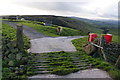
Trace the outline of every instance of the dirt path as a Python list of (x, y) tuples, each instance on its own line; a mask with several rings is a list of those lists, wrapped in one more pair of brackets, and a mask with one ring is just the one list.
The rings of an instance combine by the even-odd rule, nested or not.
[[(37, 31), (30, 27), (23, 25), (23, 32), (28, 38), (33, 39), (39, 38), (48, 37), (43, 34)], [(9, 24), (15, 28), (16, 28), (16, 23), (5, 21), (2, 22), (5, 23)]]

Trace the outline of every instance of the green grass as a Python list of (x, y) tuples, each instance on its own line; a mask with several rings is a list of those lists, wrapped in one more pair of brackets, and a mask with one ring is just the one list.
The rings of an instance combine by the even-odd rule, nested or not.
[(63, 27), (63, 29), (60, 35), (57, 31), (57, 26), (45, 26), (38, 24), (35, 23), (42, 23), (40, 22), (26, 21), (23, 22), (17, 22), (15, 23), (20, 23), (28, 26), (31, 27), (36, 30), (48, 36), (56, 37), (57, 36), (74, 36), (83, 35), (82, 32), (74, 29)]
[(88, 41), (88, 37), (83, 37), (85, 38), (76, 39), (72, 40), (73, 45), (76, 47), (77, 51), (83, 51), (83, 47), (87, 42)]
[(50, 62), (49, 65), (50, 69), (49, 67), (48, 71), (53, 71), (50, 73), (60, 75), (65, 75), (70, 73), (75, 72), (79, 70), (77, 66), (73, 64), (73, 61), (71, 57), (68, 57), (70, 53), (64, 52), (55, 52), (53, 53), (49, 53), (47, 54), (51, 57), (48, 58)]
[[(71, 20), (76, 21), (76, 23), (80, 25), (80, 26), (84, 26), (85, 28), (91, 32), (98, 33), (102, 33), (102, 30), (98, 28), (96, 27), (98, 26), (96, 26), (92, 24), (92, 25), (88, 23), (77, 19), (72, 19), (71, 17)], [(85, 31), (84, 29), (83, 31)]]
[(0, 19), (0, 21), (4, 21), (9, 19)]
[[(2, 38), (10, 39), (10, 41), (13, 41), (17, 39), (16, 36), (16, 29), (15, 29), (11, 26), (8, 24), (3, 23), (2, 26)], [(30, 43), (28, 38), (24, 35), (24, 48), (27, 49), (28, 47), (29, 45), (30, 47)]]
[(109, 29), (109, 33), (116, 35), (118, 35), (120, 29), (116, 28), (114, 29)]
[(11, 25), (5, 24), (3, 22), (2, 26), (2, 30), (3, 36), (1, 37), (6, 38), (10, 38), (11, 41), (16, 40), (16, 30), (10, 26)]
[(118, 43), (120, 43), (120, 38), (119, 40), (120, 36), (118, 35), (113, 35), (113, 37), (112, 41)]

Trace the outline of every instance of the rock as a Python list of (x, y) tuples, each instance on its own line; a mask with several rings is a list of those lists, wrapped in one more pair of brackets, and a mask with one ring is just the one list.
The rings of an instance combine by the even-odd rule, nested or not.
[(15, 70), (19, 70), (19, 68), (17, 67), (15, 67)]
[(8, 55), (8, 58), (11, 59), (15, 59), (15, 55), (11, 53), (11, 54)]
[(8, 65), (11, 66), (15, 65), (14, 64), (14, 62), (13, 61), (9, 61)]
[(7, 58), (5, 55), (3, 59), (6, 60)]
[(12, 49), (11, 50), (12, 53), (17, 53), (18, 51), (18, 49), (16, 48)]
[(5, 50), (5, 55), (7, 55), (11, 52), (8, 50), (6, 52)]
[(88, 44), (88, 45), (84, 47), (85, 52), (90, 55), (94, 54), (97, 49), (96, 48), (96, 47), (90, 44)]
[(19, 52), (16, 56), (16, 59), (19, 60), (23, 57), (22, 56)]
[(22, 60), (27, 61), (29, 59), (26, 57), (22, 57)]

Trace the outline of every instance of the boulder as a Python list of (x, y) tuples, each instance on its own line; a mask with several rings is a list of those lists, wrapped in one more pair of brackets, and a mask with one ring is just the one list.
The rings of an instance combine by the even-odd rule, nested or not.
[(15, 65), (14, 64), (14, 62), (13, 61), (9, 61), (8, 65), (11, 66)]
[(16, 60), (20, 60), (22, 57), (21, 53), (18, 53), (16, 56)]
[(12, 53), (8, 55), (8, 58), (11, 59), (15, 59), (15, 54)]
[(96, 51), (98, 49), (94, 46), (90, 44), (86, 45), (84, 48), (85, 52), (89, 55), (93, 55)]

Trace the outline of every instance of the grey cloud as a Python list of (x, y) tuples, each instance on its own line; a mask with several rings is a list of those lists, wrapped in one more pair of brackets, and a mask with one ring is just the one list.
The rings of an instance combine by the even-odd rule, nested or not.
[(118, 13), (118, 9), (117, 5), (112, 4), (112, 5), (109, 6), (106, 10), (104, 14), (100, 15), (97, 16), (108, 18), (116, 18), (117, 19), (119, 14)]
[(87, 4), (83, 2), (34, 2), (32, 3), (23, 3), (22, 5), (28, 6), (34, 8), (44, 10), (49, 10), (47, 11), (52, 10), (57, 12), (58, 11), (61, 12), (59, 11), (68, 12), (80, 12), (85, 11), (80, 7), (77, 6), (82, 6)]
[(92, 16), (93, 15), (95, 15), (99, 17), (110, 18), (116, 17), (115, 18), (118, 16), (114, 13), (117, 13), (112, 11), (113, 6), (111, 6), (108, 10), (107, 8), (108, 11), (101, 15), (97, 14), (96, 11), (94, 11), (84, 10), (83, 7), (88, 5), (90, 3), (88, 2), (89, 3), (85, 2), (27, 2), (25, 3), (20, 3), (18, 4), (23, 5), (29, 7), (38, 9), (47, 11), (51, 11), (49, 12), (53, 11), (59, 14), (65, 14), (66, 15), (71, 14), (75, 16), (78, 15), (84, 15), (82, 14), (86, 15), (85, 14), (87, 15), (88, 14)]

